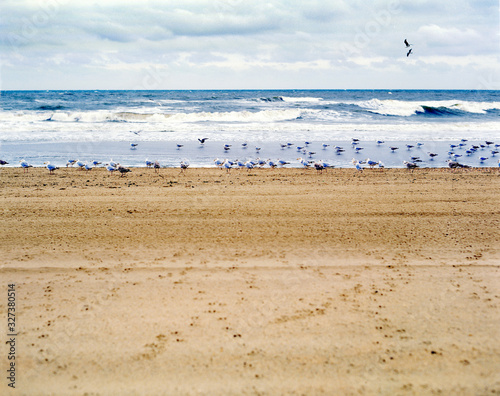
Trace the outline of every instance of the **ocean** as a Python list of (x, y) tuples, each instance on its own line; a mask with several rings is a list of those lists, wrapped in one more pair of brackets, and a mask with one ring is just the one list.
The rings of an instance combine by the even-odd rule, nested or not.
[[(500, 91), (421, 90), (266, 90), (161, 91), (2, 91), (0, 118), (0, 159), (8, 162), (8, 166), (18, 166), (21, 159), (41, 167), (46, 160), (58, 166), (65, 166), (68, 160), (99, 161), (103, 163), (113, 160), (130, 167), (145, 166), (145, 160), (159, 161), (162, 166), (177, 167), (183, 159), (193, 167), (214, 166), (214, 158), (247, 161), (258, 158), (288, 161), (287, 167), (300, 167), (299, 156), (308, 160), (324, 160), (338, 167), (353, 167), (352, 159), (382, 161), (386, 167), (404, 167), (403, 161), (416, 161), (422, 167), (445, 167), (449, 158), (471, 166), (483, 167), (498, 166), (500, 135)], [(202, 138), (208, 138), (203, 145), (198, 142)], [(428, 152), (438, 154), (432, 160)], [(471, 152), (473, 146), (479, 147)]]

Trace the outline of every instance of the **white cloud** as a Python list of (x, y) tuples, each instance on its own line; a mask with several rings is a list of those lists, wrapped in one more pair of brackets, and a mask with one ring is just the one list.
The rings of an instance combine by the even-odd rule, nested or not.
[[(445, 74), (447, 70), (472, 74), (481, 69), (498, 70), (499, 61), (493, 54), (498, 52), (498, 21), (492, 10), (498, 11), (498, 2), (463, 0), (436, 3), (429, 0), (385, 0), (367, 3), (360, 0), (312, 0), (305, 2), (298, 0), (153, 0), (104, 0), (98, 3), (76, 0), (4, 0), (0, 6), (3, 18), (0, 26), (3, 82), (9, 89), (37, 83), (41, 65), (47, 73), (46, 81), (59, 73), (75, 73), (69, 81), (87, 78), (93, 81), (108, 81), (112, 70), (138, 77), (149, 65), (159, 70), (169, 70), (170, 76), (180, 84), (194, 81), (193, 75), (210, 70), (212, 81), (224, 81), (225, 73), (236, 73), (234, 81), (267, 82), (293, 81), (295, 73), (300, 73), (303, 81), (317, 81), (320, 70), (324, 81), (358, 84), (360, 80), (392, 85), (394, 73), (411, 73), (425, 81), (432, 71)], [(405, 37), (414, 43), (414, 53), (408, 59), (402, 42)], [(345, 75), (330, 78), (329, 72)]]

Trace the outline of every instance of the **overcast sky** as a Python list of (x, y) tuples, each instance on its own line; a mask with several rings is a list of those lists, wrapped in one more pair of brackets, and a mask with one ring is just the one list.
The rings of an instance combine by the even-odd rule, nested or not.
[[(91, 0), (0, 0), (0, 21), (1, 89), (323, 89), (500, 89), (499, 0), (396, 0), (392, 1), (340, 0), (163, 0), (101, 0), (95, 2)], [(403, 41), (406, 37), (413, 46), (409, 58)]]

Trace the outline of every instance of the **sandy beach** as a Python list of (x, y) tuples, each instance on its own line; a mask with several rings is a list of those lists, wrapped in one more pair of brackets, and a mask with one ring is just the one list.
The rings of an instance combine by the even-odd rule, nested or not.
[[(50, 176), (45, 168), (31, 168), (27, 174), (20, 168), (0, 169), (1, 274), (4, 299), (0, 299), (1, 322), (7, 324), (7, 283), (16, 284), (17, 311), (16, 390), (21, 395), (118, 395), (278, 394), (406, 395), (449, 394), (472, 395), (500, 394), (500, 174), (499, 170), (399, 169), (374, 170), (334, 169), (319, 174), (310, 169), (259, 169), (226, 172), (218, 169), (161, 169), (158, 175), (151, 169), (135, 168), (123, 178), (99, 168), (88, 172), (64, 168)], [(0, 368), (7, 371), (8, 359), (0, 358)], [(2, 356), (6, 356), (8, 346), (3, 343)]]

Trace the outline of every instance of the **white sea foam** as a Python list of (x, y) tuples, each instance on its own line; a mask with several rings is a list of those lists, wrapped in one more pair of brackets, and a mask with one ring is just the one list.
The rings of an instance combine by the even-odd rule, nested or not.
[(500, 102), (480, 102), (458, 101), (449, 100), (445, 101), (411, 101), (389, 100), (372, 99), (368, 101), (350, 102), (366, 110), (383, 115), (400, 116), (411, 116), (425, 111), (424, 107), (439, 109), (439, 108), (448, 109), (451, 111), (456, 110), (472, 113), (484, 114), (489, 110), (500, 109)]
[(110, 111), (104, 110), (83, 112), (75, 111), (71, 112), (61, 111), (4, 112), (0, 113), (0, 122), (7, 122), (11, 121), (20, 122), (28, 122), (45, 121), (95, 123), (108, 122), (136, 122), (175, 123), (216, 122), (261, 122), (265, 123), (272, 122), (276, 122), (296, 119), (301, 116), (303, 111), (299, 109), (265, 110), (255, 112), (247, 111), (213, 112), (202, 111), (200, 112), (177, 112), (173, 113), (155, 112), (154, 109), (126, 109), (128, 110)]
[(285, 102), (289, 102), (293, 103), (298, 102), (305, 102), (318, 103), (324, 99), (317, 97), (291, 97), (281, 96), (281, 99)]
[[(96, 141), (176, 141), (197, 140), (200, 136), (209, 137), (211, 141), (266, 141), (270, 142), (348, 140), (354, 137), (367, 141), (385, 140), (390, 141), (404, 141), (417, 139), (431, 141), (455, 141), (463, 138), (471, 140), (498, 139), (498, 122), (466, 122), (444, 123), (438, 122), (416, 123), (398, 123), (390, 124), (384, 123), (340, 122), (336, 123), (328, 122), (291, 121), (273, 122), (252, 121), (235, 123), (229, 122), (156, 122), (127, 123), (117, 122), (57, 122), (33, 121), (28, 123), (12, 121), (0, 123), (0, 141), (8, 142), (23, 141)], [(137, 135), (131, 132), (140, 132)], [(156, 115), (152, 117), (163, 117)]]

